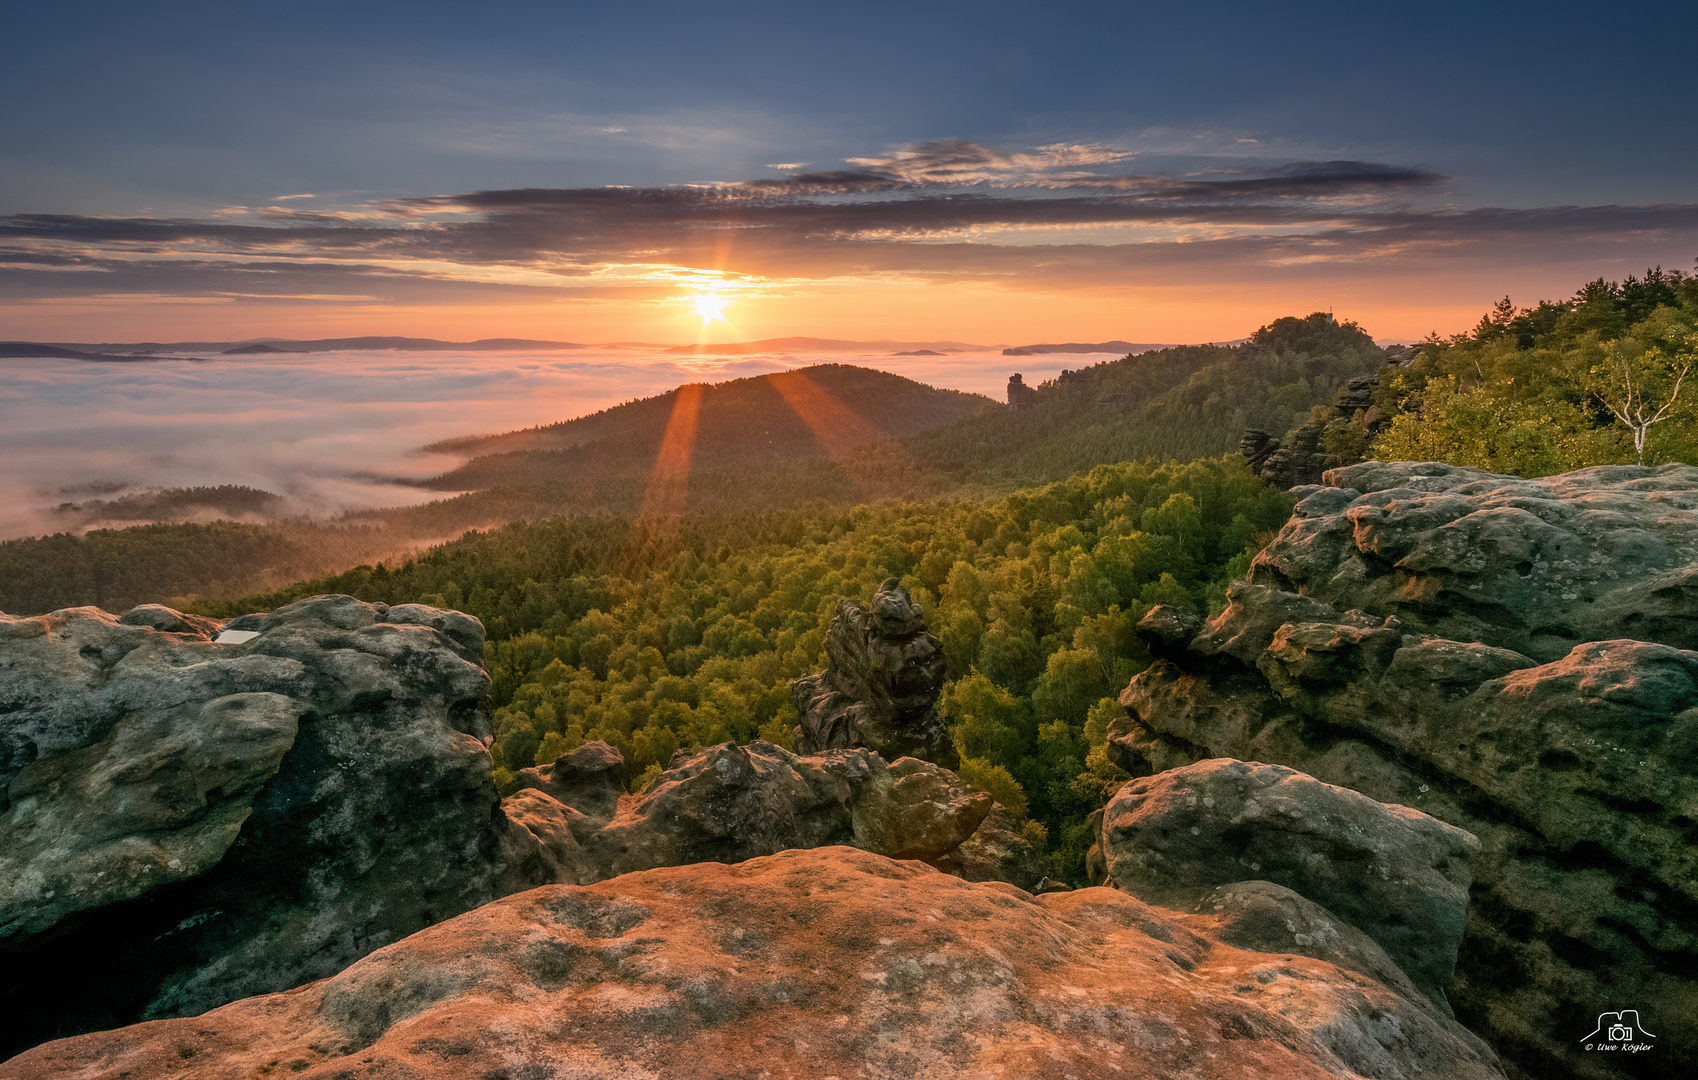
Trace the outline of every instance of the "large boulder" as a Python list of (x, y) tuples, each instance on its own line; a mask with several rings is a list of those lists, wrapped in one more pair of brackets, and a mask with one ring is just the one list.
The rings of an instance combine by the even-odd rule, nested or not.
[[(1533, 481), (1431, 463), (1369, 463), (1327, 473), (1327, 486), (1304, 491), (1293, 518), (1228, 594), (1227, 608), (1180, 649), (1148, 630), (1167, 656), (1133, 679), (1121, 698), (1129, 714), (1110, 726), (1109, 755), (1137, 776), (1218, 757), (1277, 763), (1387, 803), (1410, 806), (1479, 837), (1468, 923), (1449, 997), (1459, 1016), (1531, 1075), (1686, 1076), (1698, 1071), (1698, 856), (1698, 777), (1691, 768), (1698, 733), (1698, 469), (1685, 466), (1597, 468)], [(1604, 1001), (1639, 1009), (1658, 1046), (1629, 1066), (1582, 1048)]]
[[(1219, 910), (1184, 915), (1153, 908), (1122, 892), (1099, 888), (1033, 897), (1005, 884), (969, 884), (923, 865), (837, 847), (784, 853), (729, 866), (710, 863), (640, 872), (591, 886), (554, 885), (508, 897), (391, 945), (326, 980), (283, 994), (237, 1002), (192, 1020), (171, 1020), (50, 1043), (0, 1066), (5, 1080), (172, 1075), (194, 1080), (280, 1075), (316, 1080), (347, 1076), (665, 1078), (685, 1080), (740, 1076), (809, 1080), (830, 1076), (928, 1080), (985, 1075), (1105, 1078), (1227, 1077), (1482, 1080), (1501, 1077), (1488, 1051), (1419, 996), (1371, 975), (1373, 944), (1326, 932), (1297, 898), (1256, 894), (1246, 916), (1225, 897)], [(1253, 938), (1268, 905), (1284, 902), (1345, 964), (1295, 951), (1249, 952), (1223, 940)]]
[(1470, 877), (1467, 860), (1479, 845), (1474, 836), (1407, 807), (1384, 805), (1356, 792), (1328, 784), (1281, 766), (1218, 758), (1126, 783), (1109, 802), (1103, 817), (1102, 845), (1109, 876), (1122, 888), (1150, 903), (1184, 909), (1196, 906), (1221, 886), (1258, 879), (1287, 887), (1373, 939), (1428, 997), (1448, 1012), (1444, 989), (1450, 983), (1465, 923)]
[(457, 612), (366, 604), (345, 596), (323, 596), (242, 620), (254, 636), (240, 644), (215, 644), (220, 627), (152, 605), (115, 618), (92, 607), (0, 621), (0, 786), (0, 961), (7, 971), (0, 1011), (0, 1053), (63, 1034), (145, 1018), (197, 1013), (236, 998), (284, 989), (331, 974), (374, 949), (532, 882), (513, 879), (501, 842), (505, 831), (481, 733), (488, 679), (472, 659), (482, 626)]
[(793, 681), (790, 695), (801, 719), (791, 740), (800, 753), (815, 753), (831, 749), (867, 747), (891, 761), (908, 755), (952, 768), (959, 763), (947, 727), (935, 707), (945, 679), (945, 660), (939, 640), (927, 633), (922, 611), (896, 579), (888, 579), (879, 587), (869, 611), (853, 600), (843, 600), (824, 641), (828, 657), (827, 671)]

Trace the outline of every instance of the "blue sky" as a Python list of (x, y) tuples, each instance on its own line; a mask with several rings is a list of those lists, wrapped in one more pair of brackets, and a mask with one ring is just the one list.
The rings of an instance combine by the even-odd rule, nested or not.
[[(1211, 288), (1221, 337), (1280, 305), (1353, 300), (1385, 321), (1404, 293), (1411, 328), (1508, 292), (1566, 293), (1585, 276), (1629, 274), (1654, 261), (1689, 269), (1698, 250), (1698, 117), (1687, 84), (1698, 5), (1668, 3), (1616, 8), (1521, 4), (1330, 5), (972, 4), (293, 4), (21, 4), (6, 17), (14, 54), (0, 75), (0, 215), (23, 215), (0, 233), (0, 318), (36, 336), (70, 319), (162, 329), (163, 309), (138, 314), (130, 297), (153, 294), (183, 329), (283, 323), (392, 328), (451, 306), (465, 330), (642, 328), (676, 292), (723, 282), (746, 300), (746, 330), (842, 332), (846, 311), (882, 311), (878, 281), (938, 286), (937, 336), (964, 336), (996, 306), (960, 290), (1018, 292), (1033, 332), (1079, 326), (1081, 296), (1122, 300), (1130, 313), (1111, 336), (1147, 340), (1159, 289), (1178, 281), (1192, 289), (1176, 328), (1207, 322)], [(808, 201), (900, 200), (900, 220), (854, 224), (855, 251), (822, 240), (816, 218), (782, 245), (747, 244), (708, 267), (697, 246), (659, 251), (639, 208), (622, 207), (584, 247), (579, 231), (542, 247), (496, 248), (490, 234), (533, 227), (542, 217), (502, 218), (478, 242), (368, 243), (374, 205), (512, 190), (671, 189), (837, 171), (900, 176), (914, 184), (891, 196), (844, 190), (793, 196)], [(1035, 220), (1020, 199), (1096, 199), (1110, 177), (1161, 178), (1179, 184), (1317, 174), (1342, 161), (1333, 190), (1278, 194), (1280, 215), (1186, 215), (1165, 225)], [(88, 218), (302, 228), (306, 210), (367, 222), (355, 260), (349, 236), (119, 235)], [(1397, 243), (1268, 247), (1271, 236), (1334, 236), (1336, 212), (1403, 230)], [(913, 202), (998, 197), (1011, 214), (921, 228)], [(935, 159), (938, 146), (981, 148), (985, 167), (920, 176), (900, 163)], [(447, 229), (490, 219), (487, 206), (431, 219)], [(959, 241), (997, 250), (966, 250), (958, 273), (935, 247)], [(286, 287), (254, 287), (259, 274), (290, 278)], [(1174, 245), (1212, 242), (1213, 259)], [(892, 299), (889, 322), (914, 323)], [(1047, 252), (1015, 268), (1024, 248)]]

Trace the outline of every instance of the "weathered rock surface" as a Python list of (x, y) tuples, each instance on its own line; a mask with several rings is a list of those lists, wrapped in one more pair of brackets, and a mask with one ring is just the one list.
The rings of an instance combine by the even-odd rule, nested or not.
[(1698, 649), (1698, 470), (1688, 465), (1598, 467), (1532, 481), (1436, 463), (1366, 463), (1329, 472), (1325, 488), (1305, 489), (1291, 521), (1255, 562), (1250, 582), (1304, 595), (1341, 611), (1354, 609), (1402, 619), (1404, 631), (1512, 649), (1543, 663), (1560, 659), (1578, 642), (1625, 638)]
[[(1459, 1016), (1530, 1076), (1692, 1076), (1698, 1068), (1698, 775), (1698, 469), (1686, 466), (1596, 468), (1531, 482), (1433, 463), (1368, 463), (1327, 473), (1328, 486), (1306, 491), (1292, 519), (1229, 594), (1228, 608), (1188, 643), (1133, 679), (1121, 699), (1130, 715), (1110, 728), (1110, 754), (1136, 776), (1220, 756), (1282, 764), (1382, 801), (1414, 807), (1479, 837), (1468, 926), (1449, 996)], [(1659, 1043), (1628, 1066), (1579, 1049), (1600, 1011), (1637, 1007)]]
[(948, 731), (935, 707), (946, 675), (941, 643), (927, 632), (922, 611), (894, 577), (881, 584), (869, 611), (852, 600), (844, 600), (826, 635), (827, 671), (794, 681), (790, 690), (800, 718), (792, 740), (798, 752), (811, 753), (840, 748), (867, 747), (889, 760), (912, 756), (953, 769), (959, 762)]
[[(290, 992), (242, 1001), (190, 1020), (170, 1020), (46, 1044), (0, 1067), (3, 1078), (176, 1076), (196, 1080), (277, 1075), (300, 1076), (676, 1078), (853, 1076), (918, 1080), (984, 1076), (1108, 1078), (1232, 1077), (1474, 1080), (1500, 1076), (1487, 1051), (1422, 997), (1363, 971), (1377, 963), (1371, 941), (1331, 931), (1300, 896), (1248, 888), (1217, 895), (1218, 909), (1185, 916), (1151, 907), (1120, 891), (1096, 888), (1033, 898), (1005, 884), (971, 884), (924, 867), (846, 848), (827, 848), (758, 858), (732, 866), (704, 864), (636, 873), (591, 886), (551, 885), (497, 901), (374, 953), (334, 977)], [(1225, 942), (1263, 937), (1268, 913), (1275, 909), (1303, 918), (1311, 952), (1332, 951), (1344, 964), (1295, 951), (1251, 952)]]
[(1215, 759), (1126, 783), (1104, 809), (1102, 843), (1108, 873), (1120, 887), (1148, 902), (1170, 908), (1191, 909), (1222, 886), (1258, 879), (1291, 889), (1372, 938), (1427, 996), (1449, 1013), (1443, 989), (1450, 983), (1464, 929), (1470, 879), (1468, 860), (1479, 844), (1472, 835), (1405, 807), (1384, 805), (1357, 792), (1327, 784), (1282, 766)]
[(0, 779), (7, 796), (0, 822), (0, 952), (8, 975), (0, 1004), (0, 1049), (15, 1050), (50, 1036), (154, 1016), (181, 1015), (332, 974), (373, 949), (531, 882), (511, 882), (486, 750), (477, 736), (488, 678), (472, 661), (482, 628), (467, 616), (409, 605), (391, 609), (331, 595), (242, 620), (260, 636), (240, 645), (214, 644), (217, 626), (152, 605), (117, 618), (89, 607), (22, 619), (0, 616), (0, 736), (7, 748)]
[(625, 794), (617, 781), (624, 763), (617, 750), (601, 742), (587, 743), (548, 766), (523, 770), (517, 778), (524, 787), (502, 803), (508, 818), (525, 827), (533, 842), (515, 833), (511, 858), (536, 880), (587, 884), (629, 872), (708, 861), (732, 863), (789, 849), (846, 844), (893, 858), (922, 860), (970, 880), (1002, 880), (1029, 889), (1044, 875), (1038, 858), (988, 796), (935, 765), (908, 757), (889, 764), (865, 748), (802, 756), (761, 740), (744, 746), (727, 743), (679, 757), (641, 796)]

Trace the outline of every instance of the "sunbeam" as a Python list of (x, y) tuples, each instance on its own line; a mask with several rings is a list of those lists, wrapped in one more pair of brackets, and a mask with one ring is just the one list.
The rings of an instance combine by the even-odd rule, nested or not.
[(856, 448), (886, 438), (885, 433), (802, 372), (795, 370), (770, 374), (767, 379), (801, 420), (806, 424), (825, 449), (827, 456), (835, 460), (843, 457)]
[(684, 512), (688, 490), (688, 480), (705, 385), (697, 383), (680, 387), (676, 392), (673, 408), (645, 492), (640, 512), (643, 517), (673, 516)]

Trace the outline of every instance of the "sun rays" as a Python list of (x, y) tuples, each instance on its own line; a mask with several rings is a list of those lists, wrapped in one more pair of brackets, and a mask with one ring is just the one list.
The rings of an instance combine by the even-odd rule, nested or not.
[[(889, 433), (804, 370), (788, 370), (760, 376), (807, 429), (828, 461), (848, 464), (858, 450), (884, 441), (875, 465), (865, 461), (844, 467), (842, 482), (856, 488), (862, 486), (855, 474), (869, 467), (903, 469), (912, 464), (902, 445), (888, 441)], [(639, 515), (644, 518), (676, 518), (688, 510), (691, 476), (710, 386), (698, 383), (682, 387), (676, 392), (663, 436), (645, 487)], [(724, 432), (726, 403), (711, 408), (706, 430)], [(811, 457), (814, 452), (800, 450), (801, 456)]]
[(691, 460), (695, 445), (700, 412), (705, 386), (698, 383), (680, 387), (676, 392), (672, 411), (647, 485), (639, 514), (644, 517), (668, 517), (682, 514), (686, 507)]
[(767, 375), (767, 380), (814, 435), (832, 460), (840, 459), (853, 449), (884, 437), (882, 431), (803, 372), (792, 370)]

